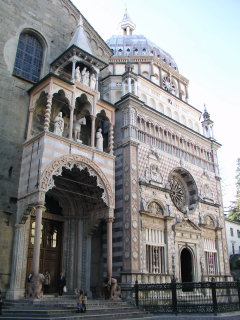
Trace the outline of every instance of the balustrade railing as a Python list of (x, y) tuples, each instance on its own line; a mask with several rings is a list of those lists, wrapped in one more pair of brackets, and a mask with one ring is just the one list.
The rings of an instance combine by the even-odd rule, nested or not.
[(215, 281), (192, 283), (178, 283), (173, 279), (170, 283), (152, 284), (140, 284), (136, 281), (133, 294), (136, 307), (142, 308), (151, 312), (160, 313), (211, 313), (228, 312), (240, 310), (240, 282), (215, 282)]
[(159, 136), (155, 136), (138, 128), (134, 126), (125, 126), (123, 129), (124, 134), (124, 138), (130, 136), (146, 144), (151, 145), (151, 147), (154, 147), (171, 154), (175, 156), (198, 166), (214, 172), (214, 168), (212, 163), (209, 160), (192, 153), (168, 141), (166, 141), (160, 137)]

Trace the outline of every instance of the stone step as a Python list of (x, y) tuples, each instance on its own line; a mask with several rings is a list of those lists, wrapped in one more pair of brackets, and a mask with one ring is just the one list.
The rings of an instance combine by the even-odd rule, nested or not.
[[(75, 313), (76, 309), (76, 305), (75, 308), (54, 309), (34, 309), (25, 307), (23, 308), (4, 308), (4, 314), (8, 314), (12, 313), (19, 314), (31, 314), (46, 315), (50, 315), (54, 314), (55, 315), (62, 314)], [(100, 312), (109, 313), (114, 313), (116, 310), (116, 308), (109, 308), (107, 307), (99, 309), (100, 308), (92, 308), (88, 306), (87, 307), (88, 314), (92, 314)], [(132, 306), (125, 306), (117, 309), (119, 313), (126, 312), (131, 312), (136, 310), (137, 309)]]
[(147, 316), (147, 313), (139, 310), (134, 306), (121, 300), (117, 301), (107, 300), (95, 300), (89, 299), (88, 301), (86, 313), (76, 313), (76, 298), (71, 300), (65, 299), (58, 299), (56, 298), (51, 301), (47, 300), (29, 300), (7, 301), (4, 302), (3, 313), (0, 317), (0, 320), (24, 320), (22, 319), (31, 320), (65, 320), (76, 319), (74, 320), (83, 319), (94, 319), (98, 320), (113, 319), (126, 319), (143, 318)]
[(47, 316), (34, 315), (22, 314), (22, 315), (11, 313), (13, 314), (6, 314), (0, 315), (0, 319), (3, 320), (72, 320), (70, 319), (77, 320), (91, 320), (95, 319), (97, 320), (116, 319), (127, 320), (136, 318), (139, 319), (143, 319), (150, 316), (140, 311), (135, 311), (133, 312), (125, 312), (105, 313), (103, 312), (95, 314), (88, 314), (88, 312), (83, 314), (73, 313), (64, 316), (50, 315), (52, 316), (46, 315)]
[[(59, 305), (66, 306), (72, 306), (76, 305), (76, 301), (77, 301), (76, 297), (73, 299), (50, 299), (44, 300), (46, 299), (38, 300), (26, 300), (28, 299), (11, 301), (5, 300), (4, 305), (7, 306), (22, 306), (27, 305), (25, 306), (34, 305), (34, 307), (40, 306), (39, 307), (39, 308), (48, 307), (49, 305), (52, 306), (61, 306)], [(128, 305), (128, 303), (124, 301), (120, 300), (116, 301), (108, 300), (96, 300), (88, 299), (88, 305), (93, 306), (97, 306), (101, 307), (106, 305), (109, 306), (121, 306)]]

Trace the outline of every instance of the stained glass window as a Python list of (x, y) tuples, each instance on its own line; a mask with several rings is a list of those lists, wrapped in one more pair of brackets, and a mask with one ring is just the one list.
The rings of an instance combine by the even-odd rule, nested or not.
[(13, 74), (17, 75), (23, 78), (32, 82), (36, 82), (39, 80), (42, 63), (43, 52), (43, 48), (41, 44), (35, 36), (31, 34), (27, 33), (20, 34), (19, 40), (14, 67)]

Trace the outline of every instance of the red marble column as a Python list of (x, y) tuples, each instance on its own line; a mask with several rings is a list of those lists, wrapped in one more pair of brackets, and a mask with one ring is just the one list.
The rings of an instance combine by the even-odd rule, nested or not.
[(41, 237), (41, 233), (42, 217), (42, 213), (44, 208), (43, 204), (40, 204), (36, 205), (36, 213), (35, 232), (34, 243), (33, 256), (33, 260), (32, 269), (33, 275), (37, 275), (39, 272), (40, 251)]
[(112, 224), (114, 220), (114, 218), (112, 217), (108, 217), (107, 220), (107, 275), (110, 280), (112, 277)]

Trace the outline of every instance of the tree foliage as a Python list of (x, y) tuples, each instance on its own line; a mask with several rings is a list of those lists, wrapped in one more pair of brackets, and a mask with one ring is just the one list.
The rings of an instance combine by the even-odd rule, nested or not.
[(236, 179), (236, 199), (233, 203), (229, 214), (228, 217), (229, 219), (237, 221), (240, 221), (240, 158), (238, 158), (237, 162)]

